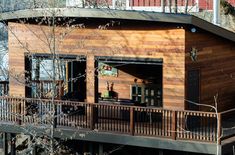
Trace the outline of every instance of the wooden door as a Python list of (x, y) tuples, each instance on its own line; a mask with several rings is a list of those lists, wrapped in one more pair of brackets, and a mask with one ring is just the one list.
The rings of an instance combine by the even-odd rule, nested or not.
[(83, 102), (85, 100), (86, 96), (86, 75), (86, 62), (84, 61), (71, 61), (73, 62), (69, 62), (67, 68), (68, 72), (67, 70), (68, 91), (68, 99), (74, 100), (78, 100)]
[(147, 105), (148, 106), (162, 107), (162, 91), (160, 86), (154, 85), (148, 85), (146, 86), (145, 87), (145, 95), (144, 93), (145, 99), (144, 97), (145, 102)]

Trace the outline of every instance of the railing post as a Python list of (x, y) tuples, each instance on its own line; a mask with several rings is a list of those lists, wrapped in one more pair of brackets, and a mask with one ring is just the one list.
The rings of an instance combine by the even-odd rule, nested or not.
[[(16, 103), (16, 111), (15, 111), (17, 115), (16, 115), (17, 123), (18, 125), (21, 125), (21, 119), (22, 119), (21, 104), (22, 104), (23, 99), (21, 99), (19, 100), (19, 103)], [(18, 114), (19, 114), (19, 115)], [(18, 116), (17, 116), (18, 115)]]
[(175, 140), (176, 140), (176, 135), (177, 135), (176, 131), (177, 119), (177, 115), (176, 111), (172, 111), (172, 125), (171, 123), (172, 129), (171, 128), (172, 132), (171, 130), (172, 134), (172, 139)]
[(217, 119), (218, 123), (217, 126), (218, 124), (217, 128), (218, 132), (217, 130), (217, 136), (218, 140), (217, 138), (218, 145), (221, 145), (221, 136), (222, 132), (221, 129), (222, 131), (221, 124), (221, 113), (218, 113), (218, 119), (217, 117), (218, 121)]
[(134, 135), (134, 131), (135, 133), (134, 128), (134, 107), (130, 107), (130, 134), (133, 135)]
[(90, 119), (89, 117), (90, 121), (90, 129), (93, 130), (94, 128), (94, 105), (92, 104), (88, 104), (88, 108), (90, 109), (90, 115), (89, 113)]

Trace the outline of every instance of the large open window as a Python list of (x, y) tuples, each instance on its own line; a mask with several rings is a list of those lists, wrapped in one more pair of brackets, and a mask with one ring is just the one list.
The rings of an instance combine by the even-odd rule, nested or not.
[(86, 86), (85, 81), (86, 75), (85, 71), (86, 67), (86, 58), (79, 56), (67, 56), (62, 55), (56, 56), (56, 60), (55, 58), (53, 67), (53, 60), (51, 55), (42, 55), (37, 54), (26, 57), (26, 71), (27, 69), (26, 76), (26, 96), (36, 98), (52, 98), (53, 92), (53, 86), (55, 85), (54, 97), (57, 99), (69, 100), (84, 101), (86, 98)]
[(98, 82), (99, 102), (102, 102), (134, 105), (162, 107), (162, 59), (126, 58), (120, 57), (97, 57), (98, 67)]

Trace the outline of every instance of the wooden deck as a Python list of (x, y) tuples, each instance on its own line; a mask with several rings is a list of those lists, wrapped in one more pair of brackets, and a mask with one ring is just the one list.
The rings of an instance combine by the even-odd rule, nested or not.
[[(191, 140), (215, 143), (217, 140), (217, 114), (210, 112), (188, 111), (177, 111), (155, 108), (128, 106), (108, 104), (103, 104), (95, 103), (97, 104), (57, 100), (54, 103), (56, 111), (56, 116), (51, 118), (51, 111), (53, 107), (51, 100), (47, 99), (16, 98), (12, 97), (0, 97), (0, 119), (1, 123), (11, 123), (21, 125), (30, 124), (36, 126), (41, 126), (50, 125), (53, 120), (57, 127), (64, 128), (69, 128), (74, 130), (81, 129), (94, 130), (98, 131), (132, 135), (135, 136), (162, 137), (177, 140)], [(218, 114), (220, 129), (222, 130), (223, 124), (229, 124), (221, 119), (221, 113)], [(219, 132), (220, 136), (221, 136), (220, 130)]]

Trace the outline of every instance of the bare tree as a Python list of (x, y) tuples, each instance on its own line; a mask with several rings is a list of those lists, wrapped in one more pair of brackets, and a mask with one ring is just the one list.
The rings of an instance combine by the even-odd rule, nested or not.
[[(80, 57), (72, 58), (61, 58), (61, 47), (64, 40), (74, 29), (82, 29), (86, 26), (82, 23), (77, 23), (73, 18), (57, 17), (61, 10), (57, 8), (59, 5), (56, 0), (52, 0), (47, 3), (38, 1), (34, 1), (31, 9), (32, 11), (36, 8), (49, 8), (44, 10), (45, 12), (45, 16), (32, 19), (34, 23), (36, 23), (36, 28), (30, 25), (30, 21), (27, 19), (17, 19), (16, 21), (30, 33), (32, 37), (36, 39), (41, 46), (40, 52), (49, 54), (50, 61), (42, 57), (37, 57), (37, 55), (32, 47), (33, 45), (28, 44), (26, 39), (21, 37), (16, 33), (18, 28), (4, 23), (11, 37), (15, 39), (17, 46), (25, 51), (27, 61), (30, 61), (31, 66), (26, 67), (24, 72), (17, 72), (13, 69), (9, 71), (9, 79), (17, 81), (17, 83), (30, 89), (30, 95), (36, 98), (31, 100), (27, 99), (22, 99), (16, 100), (17, 105), (11, 105), (1, 104), (1, 108), (7, 118), (12, 117), (24, 123), (21, 127), (24, 132), (31, 137), (27, 141), (28, 148), (22, 150), (22, 154), (29, 154), (32, 150), (32, 148), (39, 146), (45, 149), (49, 155), (58, 154), (61, 149), (57, 149), (63, 147), (60, 140), (55, 139), (55, 130), (56, 122), (61, 121), (66, 121), (73, 126), (77, 128), (77, 132), (73, 135), (86, 136), (79, 133), (79, 131), (82, 127), (78, 126), (73, 120), (64, 120), (81, 112), (81, 107), (86, 109), (84, 110), (90, 110), (89, 107), (84, 104), (76, 105), (71, 102), (71, 106), (64, 111), (62, 104), (55, 100), (58, 98), (58, 90), (63, 89), (63, 94), (65, 97), (67, 91), (65, 87), (67, 87), (68, 83), (75, 82), (80, 79), (86, 77), (86, 72), (81, 75), (77, 75), (68, 79), (64, 78), (65, 71), (64, 67), (66, 63), (70, 63), (80, 61)], [(41, 80), (42, 74), (50, 83), (46, 92), (44, 90), (37, 82)], [(116, 22), (112, 21), (104, 25), (99, 25), (96, 29), (106, 29), (111, 26)], [(26, 108), (24, 113), (19, 113), (17, 109), (22, 102)], [(83, 39), (77, 40), (77, 48), (81, 48), (85, 46)], [(45, 132), (38, 133), (33, 126), (40, 126), (45, 128)], [(13, 111), (9, 111), (9, 106), (15, 110)], [(92, 72), (99, 70), (96, 67)], [(91, 35), (97, 35), (93, 31)], [(63, 81), (60, 85), (57, 81)], [(96, 49), (89, 49), (92, 51)], [(72, 110), (69, 108), (73, 106)], [(96, 132), (95, 130), (90, 132)], [(70, 137), (72, 140), (73, 136)], [(15, 14), (16, 18), (17, 14)]]
[[(57, 150), (55, 149), (59, 143), (54, 137), (55, 123), (56, 120), (59, 115), (65, 115), (63, 114), (59, 114), (57, 115), (56, 111), (58, 110), (55, 104), (55, 99), (58, 94), (57, 93), (58, 86), (57, 83), (57, 74), (61, 75), (61, 70), (58, 69), (61, 67), (60, 61), (58, 56), (59, 42), (61, 38), (65, 37), (67, 33), (77, 26), (75, 25), (71, 26), (71, 20), (66, 21), (61, 24), (57, 24), (60, 23), (61, 18), (56, 18), (56, 14), (61, 10), (56, 9), (58, 4), (56, 0), (53, 0), (48, 3), (36, 3), (35, 1), (32, 9), (35, 7), (47, 7), (52, 8), (47, 10), (45, 8), (45, 13), (50, 15), (44, 17), (35, 19), (41, 28), (42, 33), (45, 36), (40, 37), (30, 29), (30, 25), (28, 30), (47, 46), (51, 55), (52, 61), (52, 67), (50, 72), (47, 71), (47, 66), (41, 65), (46, 72), (43, 74), (49, 74), (46, 76), (50, 78), (52, 84), (50, 90), (46, 93), (50, 93), (50, 108), (43, 112), (45, 113), (43, 117), (38, 123), (40, 124), (45, 121), (50, 124), (49, 130), (45, 133), (39, 136), (39, 134), (33, 131), (29, 131), (31, 130), (26, 128), (28, 127), (23, 127), (25, 130), (32, 138), (29, 143), (33, 146), (37, 144), (38, 140), (45, 141), (43, 140), (49, 141), (50, 146), (43, 142), (43, 147), (45, 147), (49, 154), (56, 154)], [(19, 45), (27, 51), (27, 55), (30, 57), (34, 56), (34, 53), (27, 44), (16, 35), (14, 33), (15, 29), (8, 27), (6, 23), (4, 23), (8, 30), (8, 32), (12, 34), (18, 41)], [(10, 72), (9, 77), (16, 80), (23, 85), (26, 84), (29, 88), (34, 89), (32, 81), (29, 79), (25, 79), (24, 80), (24, 76)], [(20, 115), (14, 111), (10, 112), (8, 107), (3, 106), (3, 110), (12, 115), (16, 115), (18, 119), (22, 119), (23, 122), (26, 117), (25, 114)], [(32, 113), (29, 119), (33, 119), (36, 113), (33, 111), (37, 111), (33, 105), (29, 105), (26, 111), (31, 111)], [(58, 35), (57, 25), (66, 25), (67, 29), (62, 34)], [(43, 104), (44, 102), (39, 94), (41, 94), (44, 92), (40, 92), (35, 95), (39, 98), (41, 103), (36, 106), (44, 106)], [(23, 19), (19, 19), (20, 23), (27, 25), (27, 20)], [(43, 29), (44, 25), (47, 25), (48, 29)], [(31, 71), (26, 74), (32, 74)], [(19, 78), (22, 76), (23, 78)], [(36, 123), (35, 121), (32, 122)]]
[(168, 5), (170, 14), (172, 11), (172, 0), (168, 0)]
[[(223, 135), (221, 133), (221, 116), (218, 111), (218, 92), (214, 97), (214, 105), (210, 105), (198, 103), (191, 101), (186, 99), (185, 101), (190, 104), (201, 107), (205, 107), (210, 108), (215, 112), (216, 116), (216, 130), (215, 128), (216, 134), (216, 145), (217, 143), (216, 155), (220, 155), (221, 154), (220, 145), (221, 139)], [(191, 132), (191, 131), (180, 127), (183, 131), (184, 132)]]
[(185, 0), (185, 6), (184, 4), (185, 9), (184, 13), (187, 14), (188, 12), (188, 0)]
[(165, 0), (161, 0), (161, 5), (163, 14), (165, 11)]
[(178, 9), (178, 3), (177, 5), (178, 0), (174, 0), (174, 12), (177, 13)]

